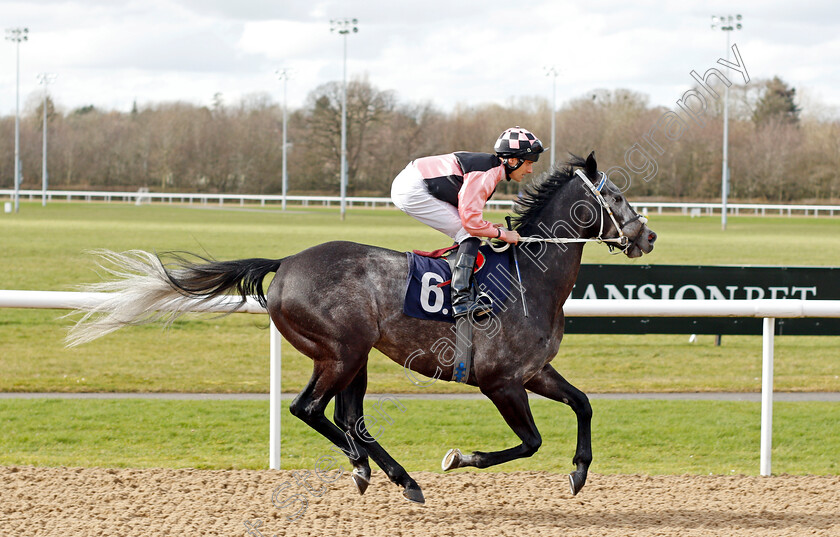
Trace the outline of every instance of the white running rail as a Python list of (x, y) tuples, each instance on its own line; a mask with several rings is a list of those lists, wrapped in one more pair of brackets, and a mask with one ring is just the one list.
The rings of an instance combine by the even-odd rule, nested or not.
[[(268, 203), (279, 204), (283, 201), (283, 195), (234, 194), (180, 193), (49, 190), (47, 194), (47, 200), (85, 201), (90, 202), (94, 201), (135, 203), (139, 200), (155, 203), (172, 203), (208, 205), (212, 203), (223, 207), (226, 203), (243, 206), (247, 203), (264, 206)], [(728, 214), (739, 216), (742, 212), (746, 215), (783, 215), (790, 216), (797, 214), (808, 216), (840, 216), (840, 205), (728, 203)], [(634, 201), (632, 204), (638, 212), (645, 214), (655, 211), (660, 214), (666, 211), (695, 216), (703, 214), (709, 215), (720, 214), (721, 203), (689, 202), (654, 202)], [(340, 196), (320, 196), (286, 195), (286, 201), (307, 206), (330, 206), (341, 202)], [(394, 206), (388, 197), (349, 197), (345, 199), (350, 206)], [(508, 210), (512, 208), (513, 200), (489, 200), (486, 205), (497, 210)], [(20, 190), (20, 198), (26, 197), (30, 200), (41, 199), (43, 194), (42, 190)], [(13, 196), (15, 190), (7, 189), (0, 189), (0, 196)]]

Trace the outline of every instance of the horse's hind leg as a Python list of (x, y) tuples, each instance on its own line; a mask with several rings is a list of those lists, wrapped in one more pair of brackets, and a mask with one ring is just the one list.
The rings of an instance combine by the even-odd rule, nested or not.
[[(331, 360), (315, 360), (315, 365), (311, 379), (304, 389), (291, 403), (290, 412), (320, 433), (343, 451), (355, 468), (367, 465), (368, 454), (386, 473), (394, 483), (404, 488), (403, 496), (411, 502), (421, 503), (425, 502), (421, 489), (402, 467), (370, 436), (365, 427), (363, 420), (354, 422), (353, 433), (345, 432), (326, 418), (324, 413), (327, 405), (331, 399), (350, 385), (362, 366), (352, 367), (353, 360), (345, 359), (336, 362)], [(362, 439), (363, 446), (357, 443), (357, 439)], [(343, 422), (348, 422), (346, 417)]]
[(340, 370), (333, 362), (315, 361), (313, 373), (307, 385), (295, 398), (290, 405), (290, 413), (300, 419), (333, 443), (348, 457), (354, 466), (367, 464), (367, 453), (364, 448), (359, 446), (351, 435), (343, 431), (327, 419), (324, 413), (328, 402), (348, 383), (339, 372)]
[(493, 452), (474, 452), (470, 455), (464, 455), (458, 450), (449, 450), (442, 461), (442, 469), (445, 471), (460, 467), (472, 466), (482, 468), (499, 464), (520, 458), (529, 457), (537, 451), (541, 444), (541, 438), (533, 419), (529, 406), (527, 393), (522, 385), (507, 385), (495, 390), (484, 393), (494, 404), (502, 415), (506, 422), (522, 441), (520, 445), (509, 449)]
[(578, 423), (577, 446), (573, 462), (576, 466), (576, 471), (570, 474), (570, 485), (572, 494), (576, 495), (582, 488), (586, 481), (588, 470), (592, 460), (591, 441), (591, 424), (592, 410), (587, 396), (569, 383), (550, 365), (546, 365), (542, 370), (525, 384), (526, 388), (540, 395), (569, 405), (576, 414)]
[[(334, 416), (335, 423), (349, 435), (358, 440), (355, 430), (356, 425), (363, 416), (363, 402), (367, 384), (367, 370), (365, 365), (359, 371), (349, 386), (342, 391), (336, 396)], [(351, 476), (360, 494), (364, 494), (370, 482), (371, 472), (367, 456), (363, 456), (360, 461), (351, 461), (355, 467)]]
[[(363, 367), (348, 387), (339, 394), (336, 399), (335, 421), (356, 440), (362, 442), (366, 451), (369, 455), (389, 477), (391, 481), (404, 487), (403, 496), (410, 501), (417, 503), (425, 503), (421, 489), (405, 470), (376, 440), (367, 430), (364, 418), (363, 402), (367, 384), (367, 370)], [(361, 463), (354, 463), (353, 479), (360, 493), (364, 493), (369, 483), (371, 472), (366, 456)]]

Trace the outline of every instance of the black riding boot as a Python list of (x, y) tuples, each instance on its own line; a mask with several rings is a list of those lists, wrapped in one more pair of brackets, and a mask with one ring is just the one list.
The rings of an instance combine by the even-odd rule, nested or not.
[(453, 315), (456, 319), (469, 313), (475, 316), (485, 315), (491, 311), (491, 303), (488, 296), (482, 292), (477, 298), (473, 298), (473, 282), (472, 277), (480, 243), (480, 239), (476, 237), (470, 237), (461, 242), (457, 254), (456, 262), (452, 272), (451, 287), (451, 294), (453, 309)]

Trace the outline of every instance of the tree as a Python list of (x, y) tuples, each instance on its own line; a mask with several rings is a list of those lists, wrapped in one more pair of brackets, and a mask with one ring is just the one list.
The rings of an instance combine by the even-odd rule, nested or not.
[(73, 110), (72, 114), (80, 116), (97, 112), (97, 109), (92, 105), (86, 105)]
[[(36, 128), (40, 131), (43, 127), (44, 111), (44, 98), (39, 97), (33, 116), (36, 124)], [(53, 100), (50, 96), (47, 96), (46, 101), (46, 111), (48, 124), (50, 123), (55, 119), (58, 114), (55, 108)]]
[[(124, 113), (85, 106), (68, 112), (48, 98), (50, 186), (57, 189), (102, 189), (133, 190), (142, 186), (173, 191), (276, 193), (281, 192), (282, 111), (268, 94), (252, 94), (229, 104), (217, 93), (208, 107), (181, 102), (134, 105)], [(351, 195), (388, 196), (393, 178), (414, 158), (460, 150), (491, 152), (498, 133), (516, 124), (529, 129), (549, 144), (551, 106), (545, 97), (524, 97), (500, 103), (460, 104), (444, 114), (428, 103), (399, 102), (394, 92), (378, 90), (365, 78), (356, 78), (348, 84), (347, 135), (349, 191)], [(716, 200), (720, 198), (722, 99), (709, 99), (704, 126), (688, 123), (678, 137), (667, 139), (661, 129), (654, 134), (659, 150), (650, 143), (651, 130), (669, 109), (650, 105), (646, 96), (628, 89), (594, 90), (567, 101), (557, 114), (557, 159), (563, 161), (569, 151), (583, 156), (594, 149), (604, 172), (615, 166), (627, 167), (627, 152), (638, 144), (657, 165), (657, 173), (651, 177), (632, 172), (631, 196), (667, 199)], [(797, 93), (779, 79), (730, 87), (730, 154), (731, 198), (782, 201), (813, 200), (836, 204), (840, 193), (840, 123), (835, 114), (814, 115), (818, 103), (809, 106), (809, 114), (800, 119)], [(339, 186), (341, 107), (341, 83), (331, 82), (313, 90), (305, 106), (288, 114), (288, 179), (291, 193), (338, 194)], [(41, 181), (43, 94), (40, 90), (29, 97), (20, 126), (23, 188), (37, 188)], [(0, 143), (0, 187), (11, 188), (14, 169), (14, 143)], [(0, 140), (9, 141), (14, 137), (14, 116), (0, 116)], [(522, 185), (502, 181), (495, 197), (515, 196)], [(532, 180), (550, 167), (546, 153), (536, 165)]]
[[(368, 144), (371, 129), (376, 125), (384, 122), (395, 108), (396, 100), (393, 91), (381, 91), (370, 84), (366, 77), (352, 79), (347, 86), (346, 122), (347, 168), (348, 192), (353, 192), (358, 185), (364, 187), (370, 176), (362, 172), (362, 162), (372, 154), (372, 147)], [(331, 82), (318, 87), (308, 96), (307, 103), (309, 139), (304, 157), (308, 159), (311, 166), (323, 170), (319, 178), (313, 178), (320, 187), (336, 187), (340, 180), (341, 142), (341, 110), (342, 88), (338, 82)]]
[(791, 88), (777, 76), (765, 83), (765, 87), (762, 95), (757, 102), (753, 116), (753, 120), (756, 125), (763, 125), (774, 120), (782, 123), (797, 124), (799, 120), (800, 109), (795, 102), (796, 94), (795, 88)]
[(390, 188), (393, 178), (414, 158), (437, 153), (438, 136), (441, 116), (429, 103), (418, 105), (402, 105), (391, 112), (383, 122), (370, 132), (368, 145), (369, 153), (363, 164), (364, 185), (360, 185), (368, 195), (386, 196), (390, 194)]

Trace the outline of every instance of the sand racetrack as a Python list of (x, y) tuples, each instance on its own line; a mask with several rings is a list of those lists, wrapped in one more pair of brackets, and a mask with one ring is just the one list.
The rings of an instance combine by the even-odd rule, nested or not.
[[(249, 535), (318, 536), (393, 536), (416, 535), (465, 536), (627, 536), (646, 535), (700, 536), (809, 535), (840, 536), (840, 476), (779, 476), (775, 477), (591, 475), (586, 486), (576, 498), (570, 495), (566, 476), (539, 472), (493, 473), (485, 472), (413, 473), (427, 497), (425, 507), (408, 503), (380, 471), (375, 473), (369, 491), (359, 497), (345, 473), (321, 490), (322, 483), (312, 470), (306, 482), (320, 498), (306, 491), (290, 471), (216, 471), (196, 470), (0, 467), (0, 536), (210, 535), (241, 536)], [(292, 496), (299, 493), (309, 501), (305, 511), (294, 521), (285, 519), (304, 504)], [(272, 493), (286, 481), (291, 484), (275, 493), (275, 503), (290, 502), (280, 510), (272, 504)]]

